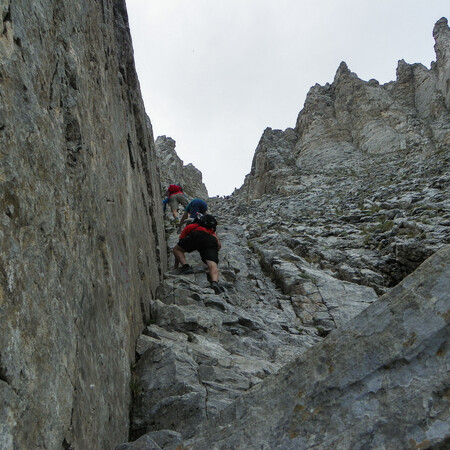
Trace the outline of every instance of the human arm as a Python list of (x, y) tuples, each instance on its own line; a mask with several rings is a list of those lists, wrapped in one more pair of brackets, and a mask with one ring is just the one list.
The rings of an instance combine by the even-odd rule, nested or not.
[(188, 212), (189, 211), (185, 210), (183, 216), (181, 218), (179, 226), (179, 230), (181, 230), (183, 224), (186, 220), (188, 217)]

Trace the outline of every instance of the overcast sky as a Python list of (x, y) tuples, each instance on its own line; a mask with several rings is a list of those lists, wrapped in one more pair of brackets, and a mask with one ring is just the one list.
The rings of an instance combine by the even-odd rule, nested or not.
[(450, 18), (450, 2), (445, 0), (126, 0), (135, 55), (136, 65), (147, 113), (150, 117), (155, 137), (162, 135), (171, 136), (176, 142), (176, 151), (185, 164), (192, 163), (201, 171), (210, 196), (231, 194), (235, 187), (240, 187), (250, 169), (255, 149), (265, 128), (282, 129), (293, 127), (311, 86), (331, 82), (341, 61), (345, 61), (351, 70), (364, 80), (375, 79), (382, 83), (394, 80), (398, 60), (403, 59), (408, 63), (423, 63), (428, 69), (435, 58), (432, 32), (435, 22), (442, 17)]

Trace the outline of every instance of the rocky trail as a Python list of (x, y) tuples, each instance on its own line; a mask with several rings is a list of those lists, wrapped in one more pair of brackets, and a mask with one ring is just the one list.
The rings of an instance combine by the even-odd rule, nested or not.
[[(180, 275), (172, 270), (167, 273), (158, 293), (158, 299), (152, 302), (151, 311), (152, 323), (148, 325), (138, 342), (137, 351), (140, 357), (135, 372), (137, 401), (132, 416), (132, 432), (138, 434), (148, 430), (175, 429), (186, 438), (202, 420), (211, 418), (243, 393), (269, 375), (275, 373), (286, 363), (302, 353), (321, 339), (317, 328), (311, 325), (305, 326), (295, 314), (289, 297), (283, 294), (261, 268), (258, 259), (248, 245), (243, 227), (234, 221), (233, 217), (219, 213), (219, 234), (223, 247), (220, 253), (221, 282), (225, 287), (225, 293), (217, 295), (209, 287), (204, 266), (197, 253), (189, 254), (188, 259), (195, 273), (191, 275)], [(168, 241), (169, 249), (177, 242), (177, 232), (172, 232)]]
[[(172, 448), (190, 438), (204, 421), (213, 419), (245, 393), (317, 344), (333, 330), (343, 326), (386, 293), (398, 278), (407, 276), (430, 254), (450, 242), (449, 178), (447, 173), (438, 171), (432, 176), (415, 177), (415, 184), (399, 179), (395, 188), (363, 184), (364, 179), (333, 178), (328, 185), (324, 176), (303, 178), (294, 195), (267, 195), (246, 203), (237, 195), (209, 200), (209, 211), (219, 219), (218, 234), (222, 242), (219, 266), (225, 293), (217, 295), (210, 289), (204, 265), (196, 252), (187, 256), (195, 274), (183, 275), (169, 269), (157, 293), (157, 299), (151, 302), (151, 321), (137, 343), (138, 360), (134, 373), (134, 402), (131, 433), (132, 441), (144, 434), (134, 445), (151, 439), (163, 448)], [(165, 220), (168, 239), (169, 268), (173, 268), (173, 257), (170, 253), (179, 236), (170, 220)]]
[[(289, 204), (294, 198), (279, 199), (280, 211), (264, 210), (264, 199), (246, 207), (246, 215), (242, 213), (243, 204), (235, 199), (210, 199), (210, 210), (219, 220), (218, 233), (223, 245), (220, 255), (221, 280), (226, 289), (225, 293), (217, 295), (209, 287), (205, 267), (197, 253), (188, 254), (188, 260), (195, 270), (193, 275), (180, 275), (174, 270), (168, 270), (151, 306), (151, 319), (137, 343), (138, 361), (133, 373), (134, 405), (131, 416), (131, 443), (118, 446), (119, 450), (146, 448), (174, 449), (193, 438), (194, 448), (209, 448), (208, 440), (196, 442), (196, 433), (206, 421), (220, 420), (222, 412), (261, 382), (276, 374), (318, 343), (334, 329), (341, 328), (378, 299), (375, 289), (364, 284), (371, 279), (382, 279), (382, 274), (367, 270), (365, 279), (354, 282), (341, 279), (331, 263), (324, 265), (322, 260), (307, 260), (286, 243), (288, 236), (304, 246), (313, 241), (308, 231), (314, 229), (316, 242), (310, 251), (317, 251), (331, 236), (318, 236), (317, 215), (301, 223), (280, 224), (281, 210), (289, 211)], [(169, 252), (179, 236), (170, 221), (166, 220)], [(324, 227), (333, 219), (329, 213), (320, 219)], [(347, 252), (352, 250), (352, 236), (346, 243)], [(341, 219), (342, 228), (353, 226)], [(308, 200), (300, 204), (297, 196), (297, 206), (305, 206)], [(440, 179), (440, 185), (445, 186), (445, 179)], [(169, 268), (174, 264), (171, 255)]]

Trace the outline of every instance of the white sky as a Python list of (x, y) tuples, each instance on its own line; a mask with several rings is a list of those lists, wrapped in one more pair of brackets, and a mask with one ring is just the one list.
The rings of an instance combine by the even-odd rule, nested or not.
[(231, 194), (235, 187), (240, 187), (250, 169), (255, 149), (265, 128), (282, 129), (293, 128), (311, 85), (332, 82), (341, 60), (363, 80), (376, 79), (382, 84), (394, 79), (398, 60), (403, 59), (408, 63), (423, 63), (428, 69), (435, 58), (432, 32), (435, 22), (443, 16), (450, 19), (450, 1), (444, 0), (126, 0), (135, 54), (136, 65), (147, 113), (151, 120), (155, 137), (162, 135), (171, 136), (176, 142), (176, 151), (185, 164), (192, 163), (201, 171), (210, 196)]

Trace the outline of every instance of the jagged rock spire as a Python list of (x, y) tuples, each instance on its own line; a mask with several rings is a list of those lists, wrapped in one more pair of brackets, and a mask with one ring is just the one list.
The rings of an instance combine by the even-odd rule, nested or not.
[(184, 165), (182, 160), (180, 159), (175, 150), (176, 145), (176, 141), (170, 137), (160, 136), (155, 140), (156, 153), (158, 158), (161, 187), (163, 193), (169, 184), (181, 184), (185, 193), (191, 198), (195, 198), (208, 199), (208, 192), (206, 187), (202, 180), (202, 173), (191, 163)]

